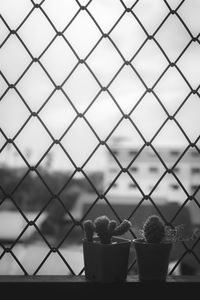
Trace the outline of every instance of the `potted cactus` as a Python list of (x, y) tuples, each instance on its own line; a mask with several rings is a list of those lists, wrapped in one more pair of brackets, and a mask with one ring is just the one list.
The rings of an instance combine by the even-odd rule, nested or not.
[(166, 281), (168, 270), (169, 260), (172, 247), (173, 243), (176, 239), (176, 235), (178, 234), (179, 225), (174, 230), (170, 230), (168, 226), (166, 226), (160, 217), (156, 215), (150, 215), (146, 220), (143, 226), (142, 233), (142, 237), (134, 239), (133, 242), (135, 250), (138, 269), (139, 280), (142, 281), (156, 280), (159, 281)]
[(128, 269), (128, 265), (130, 246), (131, 241), (123, 237), (119, 237), (127, 232), (130, 228), (132, 224), (127, 220), (123, 220), (119, 225), (115, 220), (111, 220), (106, 216), (98, 216), (94, 221), (90, 220), (83, 221), (84, 236), (83, 243), (83, 255), (84, 259), (85, 275), (86, 279), (93, 281), (106, 282), (125, 281), (127, 275)]

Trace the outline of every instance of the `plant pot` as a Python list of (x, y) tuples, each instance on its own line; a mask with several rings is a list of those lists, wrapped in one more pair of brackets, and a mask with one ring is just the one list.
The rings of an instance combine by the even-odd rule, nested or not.
[(156, 243), (148, 243), (146, 242), (142, 239), (134, 239), (133, 242), (135, 250), (138, 269), (138, 274), (140, 282), (141, 281), (155, 281), (153, 280), (162, 281), (166, 281), (167, 276), (168, 272), (169, 260), (170, 254), (172, 247), (172, 243), (170, 242)]
[(120, 282), (125, 281), (126, 277), (127, 277), (129, 256), (130, 246), (131, 241), (126, 239), (117, 237), (112, 237), (112, 244), (101, 244), (98, 238), (94, 238), (94, 242), (88, 242), (87, 240), (83, 240), (83, 251), (85, 271), (85, 275), (86, 279), (93, 281), (106, 282), (113, 282), (117, 281)]

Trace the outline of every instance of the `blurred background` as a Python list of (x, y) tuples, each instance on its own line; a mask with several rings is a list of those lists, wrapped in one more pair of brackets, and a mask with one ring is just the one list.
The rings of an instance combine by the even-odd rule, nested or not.
[[(19, 1), (0, 0), (0, 159), (0, 274), (50, 274), (83, 274), (82, 240), (83, 236), (81, 224), (84, 219), (93, 219), (100, 214), (105, 214), (119, 221), (127, 217), (132, 221), (135, 234), (150, 213), (161, 213), (165, 221), (173, 225), (184, 224), (184, 237), (190, 237), (195, 229), (198, 233), (200, 218), (200, 145), (199, 114), (200, 110), (199, 91), (200, 60), (199, 19), (200, 1), (154, 0), (125, 1), (117, 0), (99, 0), (85, 1), (71, 0)], [(200, 264), (199, 241), (188, 240), (187, 247), (182, 243), (175, 245), (171, 260), (170, 268), (175, 267), (174, 274), (198, 274)], [(131, 250), (130, 265), (134, 260), (134, 251)], [(129, 272), (137, 273), (135, 263)], [(172, 168), (173, 173), (166, 173), (167, 168)], [(176, 266), (180, 256), (183, 260)], [(187, 248), (192, 249), (192, 253), (187, 252)]]

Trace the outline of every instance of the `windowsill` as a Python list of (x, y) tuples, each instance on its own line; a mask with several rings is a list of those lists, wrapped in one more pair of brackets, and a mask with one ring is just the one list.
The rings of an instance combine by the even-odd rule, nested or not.
[(152, 295), (154, 299), (161, 299), (161, 294), (170, 297), (176, 293), (189, 297), (199, 291), (200, 283), (200, 276), (170, 276), (165, 283), (151, 282), (146, 284), (139, 282), (138, 277), (136, 276), (128, 276), (126, 281), (122, 283), (95, 283), (86, 280), (84, 276), (52, 276), (54, 275), (46, 276), (18, 276), (12, 275), (4, 276), (0, 275), (0, 289), (1, 293), (6, 295), (7, 299), (9, 299), (10, 293), (13, 300), (13, 296), (24, 294), (27, 300), (27, 295), (38, 297), (37, 295), (44, 296), (44, 299), (57, 299), (59, 294), (59, 298), (62, 299), (60, 295), (67, 295), (65, 299), (70, 299), (67, 296), (72, 295), (73, 299), (87, 297), (87, 299), (96, 299), (97, 295), (101, 299), (105, 298), (108, 299), (108, 297), (112, 299), (121, 297), (123, 299), (125, 295), (129, 295), (134, 294), (134, 298), (137, 294), (140, 298)]
[[(50, 284), (59, 283), (84, 285), (99, 284), (99, 283), (89, 281), (85, 279), (85, 276), (73, 276), (65, 275), (67, 276), (61, 275), (41, 275), (31, 276), (11, 275), (0, 275), (0, 284), (5, 283), (20, 283), (52, 283)], [(169, 276), (166, 281), (166, 284), (181, 283), (194, 283), (199, 282), (200, 284), (200, 275), (196, 276), (192, 276), (186, 275), (183, 276), (177, 275), (175, 276)], [(136, 283), (142, 284), (138, 281), (138, 276), (134, 275), (136, 276), (127, 276), (127, 280), (124, 282), (119, 284), (124, 285), (130, 285)], [(157, 281), (156, 284), (158, 283)], [(118, 284), (120, 283), (115, 283)]]

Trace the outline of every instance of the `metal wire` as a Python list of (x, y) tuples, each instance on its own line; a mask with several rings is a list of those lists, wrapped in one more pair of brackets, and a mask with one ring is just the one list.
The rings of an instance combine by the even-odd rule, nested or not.
[[(59, 248), (76, 226), (82, 226), (81, 222), (85, 219), (93, 207), (102, 199), (110, 208), (118, 220), (121, 221), (120, 215), (111, 204), (107, 196), (109, 191), (122, 173), (126, 173), (137, 187), (141, 194), (141, 198), (136, 207), (135, 206), (127, 218), (131, 219), (146, 200), (150, 202), (166, 223), (172, 224), (183, 208), (190, 201), (194, 201), (199, 209), (200, 205), (195, 197), (200, 188), (200, 186), (195, 190), (193, 194), (189, 194), (183, 184), (174, 172), (174, 168), (178, 165), (184, 155), (190, 148), (194, 148), (200, 155), (200, 150), (197, 145), (200, 138), (200, 134), (193, 143), (175, 117), (187, 102), (190, 96), (194, 94), (200, 97), (199, 90), (199, 85), (195, 91), (188, 80), (180, 69), (177, 64), (182, 56), (187, 52), (189, 46), (193, 43), (199, 43), (199, 36), (194, 36), (182, 18), (179, 14), (179, 10), (186, 0), (181, 1), (176, 9), (172, 9), (167, 0), (162, 0), (168, 9), (168, 13), (153, 33), (149, 35), (148, 31), (140, 20), (135, 10), (140, 0), (135, 1), (131, 7), (127, 7), (124, 1), (118, 0), (122, 5), (123, 11), (109, 32), (105, 33), (91, 12), (90, 7), (95, 0), (90, 0), (84, 7), (78, 0), (74, 0), (77, 4), (77, 11), (62, 31), (58, 31), (55, 25), (42, 6), (47, 0), (36, 3), (31, 0), (33, 6), (17, 28), (12, 30), (2, 14), (0, 19), (6, 27), (9, 33), (1, 43), (1, 48), (4, 47), (9, 38), (14, 35), (19, 41), (30, 58), (30, 62), (22, 73), (15, 82), (10, 83), (1, 70), (0, 75), (7, 84), (6, 89), (0, 98), (0, 102), (12, 88), (13, 88), (29, 112), (29, 116), (12, 139), (8, 137), (4, 131), (0, 128), (0, 132), (6, 141), (0, 149), (2, 152), (8, 145), (12, 145), (26, 165), (28, 170), (14, 188), (9, 195), (0, 184), (0, 189), (4, 196), (1, 201), (0, 205), (4, 203), (5, 199), (9, 198), (27, 223), (24, 229), (8, 249), (1, 243), (3, 250), (0, 256), (1, 260), (5, 254), (9, 252), (13, 257), (25, 275), (29, 274), (12, 250), (29, 226), (33, 226), (49, 249), (49, 251), (36, 269), (34, 275), (36, 275), (44, 264), (51, 253), (56, 252), (73, 275), (76, 275), (73, 269), (62, 255)], [(38, 215), (34, 220), (29, 221), (23, 211), (15, 200), (15, 192), (32, 170), (35, 172), (49, 192), (51, 196)], [(72, 225), (57, 247), (52, 247), (35, 222), (55, 198), (57, 199), (72, 221)], [(18, 89), (17, 85), (23, 78), (33, 64), (39, 64), (54, 87), (54, 88), (37, 111), (33, 111)], [(96, 197), (91, 205), (82, 218), (78, 223), (64, 204), (60, 196), (61, 194), (78, 172), (81, 172), (92, 189)], [(45, 180), (39, 169), (39, 165), (49, 152), (54, 145), (59, 145), (74, 167), (74, 171), (57, 193), (53, 192), (51, 187)], [(79, 168), (62, 144), (63, 140), (75, 122), (80, 119), (84, 121), (98, 140), (98, 144), (85, 161)], [(36, 164), (32, 167), (18, 147), (15, 141), (27, 125), (35, 117), (47, 133), (51, 140), (51, 144)], [(99, 91), (86, 108), (82, 114), (78, 111), (73, 101), (63, 88), (64, 84), (69, 80), (72, 75), (81, 64), (86, 67), (99, 87)], [(59, 139), (55, 139), (49, 128), (45, 125), (39, 114), (44, 110), (52, 97), (58, 89), (75, 112), (75, 117)], [(34, 57), (26, 44), (18, 33), (36, 9), (41, 11), (43, 17), (54, 31), (54, 35), (52, 39), (46, 47), (38, 57)], [(58, 86), (42, 62), (43, 57), (51, 47), (53, 43), (60, 36), (66, 44), (72, 51), (77, 61), (73, 68), (60, 85)], [(114, 104), (121, 114), (121, 118), (107, 136), (105, 140), (101, 140), (98, 134), (93, 127), (87, 117), (87, 112), (95, 103), (101, 94), (106, 91), (108, 93)], [(119, 171), (107, 189), (101, 194), (85, 171), (84, 168), (95, 154), (100, 146), (104, 147), (109, 151), (119, 168)], [(188, 142), (188, 145), (171, 168), (170, 170), (163, 159), (154, 146), (153, 142), (164, 127), (166, 123), (174, 121)], [(146, 195), (137, 181), (129, 170), (130, 167), (146, 147), (150, 147), (157, 157), (165, 170), (156, 183), (150, 193)], [(172, 174), (186, 195), (186, 199), (170, 220), (166, 220), (163, 214), (151, 196), (165, 176), (168, 172)], [(129, 164), (124, 168), (110, 146), (109, 142), (113, 134), (124, 120), (129, 120), (133, 127), (141, 138), (143, 142), (142, 146), (131, 160)], [(67, 31), (76, 19), (83, 11), (84, 11), (96, 27), (101, 35), (97, 42), (90, 50), (85, 58), (79, 56), (65, 35)], [(144, 91), (130, 111), (125, 113), (109, 88), (127, 64), (143, 85)], [(150, 140), (146, 140), (141, 131), (131, 117), (131, 115), (142, 102), (145, 96), (150, 93), (152, 94), (162, 108), (166, 116), (164, 121)], [(106, 86), (102, 86), (102, 84), (89, 65), (88, 60), (96, 50), (98, 46), (105, 39), (107, 39), (122, 59), (122, 64)], [(170, 68), (175, 68), (182, 78), (190, 90), (172, 116), (168, 111), (156, 92), (155, 88)], [(190, 40), (175, 61), (171, 62), (167, 54), (157, 39), (157, 34), (171, 16), (176, 16), (190, 36)], [(143, 48), (147, 45), (149, 41), (153, 41), (167, 61), (167, 65), (155, 82), (151, 87), (147, 86), (142, 76), (135, 68), (134, 62)], [(146, 37), (143, 42), (132, 55), (131, 59), (127, 61), (120, 50), (116, 42), (112, 39), (111, 34), (121, 21), (128, 13), (143, 31)], [(195, 247), (199, 240), (199, 238), (190, 250), (184, 242), (183, 243), (185, 250), (171, 272), (173, 272), (186, 254), (191, 253), (199, 264), (199, 259), (194, 251)], [(130, 269), (134, 266), (135, 261), (131, 264)]]

